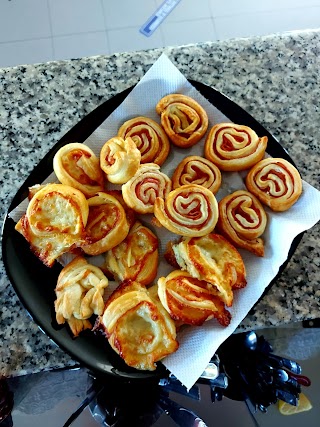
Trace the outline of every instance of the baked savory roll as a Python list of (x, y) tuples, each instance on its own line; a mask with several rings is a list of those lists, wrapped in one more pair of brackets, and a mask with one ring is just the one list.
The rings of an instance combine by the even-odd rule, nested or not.
[(172, 318), (180, 324), (196, 325), (201, 326), (205, 321), (216, 318), (221, 325), (226, 326), (230, 323), (231, 315), (225, 308), (223, 301), (218, 297), (215, 286), (207, 282), (198, 279), (191, 276), (187, 271), (175, 270), (166, 277), (162, 277), (158, 279), (158, 295), (161, 302)]
[(264, 243), (260, 236), (264, 233), (267, 223), (267, 216), (263, 207), (257, 198), (252, 194), (244, 190), (238, 190), (222, 199), (218, 204), (219, 210), (219, 216), (216, 228), (217, 231), (222, 234), (233, 244), (237, 247), (245, 249), (253, 253), (258, 256), (264, 256)]
[(188, 185), (184, 185), (170, 192), (165, 200), (157, 196), (154, 206), (154, 214), (156, 219), (155, 224), (159, 223), (167, 229), (172, 232), (182, 236), (202, 236), (213, 231), (218, 218), (218, 205), (215, 197), (211, 191), (199, 185), (192, 184)]
[(125, 122), (119, 129), (118, 136), (124, 138), (131, 137), (135, 143), (141, 154), (141, 163), (154, 163), (160, 166), (165, 162), (170, 150), (170, 143), (166, 134), (160, 125), (150, 118), (139, 116)]
[(122, 186), (122, 192), (123, 198), (126, 204), (135, 211), (142, 214), (153, 213), (155, 200), (158, 197), (166, 198), (170, 191), (171, 191), (172, 185), (171, 179), (165, 174), (160, 171), (160, 167), (152, 163), (141, 165), (134, 177), (130, 179), (127, 183)]
[(206, 139), (204, 152), (205, 157), (217, 165), (222, 171), (240, 171), (248, 169), (263, 158), (267, 145), (268, 139), (266, 136), (259, 138), (255, 132), (250, 128), (246, 126), (230, 123), (221, 123), (214, 126), (210, 131)]
[(150, 297), (145, 287), (138, 283), (129, 281), (121, 284), (108, 300), (105, 307), (104, 313), (98, 318), (94, 329), (105, 334), (111, 347), (117, 352), (127, 365), (140, 370), (155, 370), (157, 361), (174, 352), (178, 349), (178, 343), (176, 340), (176, 331), (175, 324), (161, 304), (156, 302), (156, 300)]
[(131, 178), (132, 178), (137, 171), (140, 165), (141, 156), (140, 152), (135, 143), (129, 136), (125, 139), (118, 137), (113, 137), (104, 144), (100, 152), (100, 168), (104, 171), (109, 182), (116, 184), (124, 184)]
[(78, 256), (62, 269), (58, 277), (57, 285), (55, 290), (56, 298), (54, 305), (56, 314), (56, 319), (58, 324), (63, 324), (67, 322), (74, 336), (78, 336), (82, 330), (92, 328), (91, 322), (88, 320), (93, 314), (98, 315), (102, 314), (104, 307), (103, 293), (108, 284), (108, 280), (99, 268), (88, 263), (85, 258)]
[(180, 94), (170, 94), (161, 99), (156, 106), (156, 111), (161, 117), (161, 124), (172, 143), (177, 146), (183, 148), (187, 148), (192, 146), (199, 142), (206, 132), (208, 127), (208, 117), (206, 112), (200, 105), (200, 104), (190, 97)]
[(127, 220), (125, 210), (119, 201), (113, 196), (104, 192), (100, 192), (95, 196), (89, 199), (88, 198), (89, 214), (86, 229), (87, 237), (90, 243), (81, 247), (87, 255), (97, 255), (105, 252), (122, 242), (126, 237), (129, 231), (129, 224)]
[(135, 211), (126, 205), (123, 198), (121, 189), (117, 190), (108, 190), (107, 193), (108, 194), (116, 198), (122, 206), (124, 208), (129, 226), (130, 229), (136, 221), (136, 215)]
[(171, 245), (178, 264), (182, 270), (186, 271), (194, 277), (212, 284), (216, 287), (222, 299), (229, 308), (233, 302), (233, 289), (241, 288), (246, 285), (246, 272), (244, 263), (241, 256), (234, 246), (230, 243), (221, 235), (211, 233), (203, 237), (183, 238), (179, 243)]
[(83, 193), (72, 187), (61, 184), (49, 184), (44, 186), (38, 191), (34, 195), (29, 202), (26, 213), (16, 224), (15, 229), (23, 235), (30, 245), (31, 249), (40, 260), (46, 265), (51, 267), (56, 259), (62, 254), (87, 243), (85, 228), (87, 222), (89, 209), (87, 201)]
[(247, 189), (257, 197), (261, 202), (269, 207), (274, 211), (284, 211), (289, 209), (299, 198), (302, 192), (302, 181), (298, 170), (289, 162), (281, 158), (267, 158), (262, 160), (250, 170), (246, 178), (246, 183)]
[(69, 143), (58, 150), (53, 159), (53, 168), (57, 177), (62, 184), (68, 185), (78, 189), (87, 197), (93, 196), (95, 194), (99, 191), (103, 191), (104, 187), (104, 177), (99, 164), (99, 160), (91, 149), (83, 143)]
[(208, 160), (202, 157), (198, 156), (188, 156), (181, 161), (176, 168), (172, 177), (173, 188), (175, 189), (184, 185), (191, 184), (195, 184), (200, 185), (210, 190), (214, 195), (218, 191), (221, 185), (221, 172), (215, 164)]
[(158, 239), (149, 229), (137, 221), (131, 229), (127, 237), (118, 245), (107, 252), (105, 264), (106, 269), (113, 275), (115, 279), (121, 282), (127, 280), (133, 280), (145, 285), (151, 284), (155, 278), (157, 273), (159, 257), (158, 248)]

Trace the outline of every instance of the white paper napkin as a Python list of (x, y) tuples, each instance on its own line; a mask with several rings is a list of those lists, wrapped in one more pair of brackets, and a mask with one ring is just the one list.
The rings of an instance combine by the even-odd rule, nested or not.
[[(303, 181), (303, 193), (297, 203), (288, 211), (281, 213), (274, 213), (267, 209), (268, 219), (268, 225), (263, 237), (265, 241), (265, 256), (260, 258), (240, 250), (247, 269), (247, 284), (246, 288), (236, 291), (233, 306), (230, 310), (232, 317), (229, 327), (222, 327), (215, 320), (209, 321), (200, 327), (188, 327), (178, 333), (179, 348), (177, 352), (165, 358), (162, 363), (189, 389), (195, 383), (206, 367), (210, 359), (223, 341), (231, 335), (262, 294), (265, 289), (278, 272), (279, 268), (286, 259), (293, 239), (301, 232), (314, 226), (320, 218), (320, 192)], [(163, 53), (123, 102), (85, 142), (98, 156), (103, 143), (117, 134), (118, 129), (123, 122), (136, 116), (147, 116), (161, 123), (155, 109), (157, 102), (164, 96), (171, 93), (181, 93), (191, 97), (201, 104), (208, 113), (209, 121), (209, 130), (215, 123), (232, 122), (201, 95), (178, 70)], [(203, 148), (205, 137), (202, 141), (189, 149), (179, 149), (172, 146), (169, 157), (161, 168), (163, 172), (171, 176), (178, 163), (185, 157), (189, 155), (203, 155)], [(223, 185), (216, 196), (218, 200), (239, 188), (245, 188), (243, 174), (233, 173), (223, 173)], [(152, 215), (141, 217), (144, 223), (149, 224), (160, 240), (160, 257), (163, 253), (168, 241), (178, 237), (165, 230), (153, 227), (150, 223)], [(158, 277), (167, 274), (173, 269), (161, 258)], [(25, 211), (27, 203), (23, 203), (10, 215), (17, 221)], [(51, 182), (55, 181), (56, 177), (53, 173), (46, 181)]]

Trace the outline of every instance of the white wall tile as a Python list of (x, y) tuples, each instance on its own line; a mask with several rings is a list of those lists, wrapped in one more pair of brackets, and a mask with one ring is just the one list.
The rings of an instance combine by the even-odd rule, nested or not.
[(49, 9), (51, 17), (52, 27), (52, 32), (53, 36), (59, 35), (63, 35), (96, 31), (103, 31), (105, 27), (102, 5), (100, 0), (48, 0), (49, 4)]
[[(166, 18), (164, 22), (174, 22), (190, 20), (204, 18), (210, 18), (211, 14), (210, 6), (209, 4), (209, 0), (181, 0), (177, 5), (170, 13)], [(156, 0), (158, 8), (162, 4), (164, 0)]]
[(24, 64), (31, 64), (43, 62), (47, 62), (53, 60), (53, 54), (52, 41), (50, 37), (46, 39), (31, 40), (16, 42), (0, 43), (0, 67), (9, 67)]
[(112, 29), (130, 27), (137, 26), (139, 29), (146, 21), (155, 11), (157, 9), (155, 0), (108, 0), (102, 0), (105, 16), (107, 30)]
[(108, 36), (109, 40), (109, 44), (111, 53), (130, 51), (134, 51), (155, 48), (164, 46), (162, 39), (159, 29), (154, 32), (151, 37), (147, 37), (141, 34), (138, 28), (134, 27), (135, 28), (116, 29), (107, 31)]
[(58, 60), (75, 58), (79, 58), (87, 56), (91, 56), (103, 54), (109, 54), (109, 50), (106, 31), (100, 32), (69, 35), (63, 36), (59, 36), (53, 37), (54, 58)]
[(166, 46), (193, 43), (204, 41), (212, 41), (217, 39), (213, 24), (212, 18), (206, 19), (202, 19), (190, 21), (178, 22), (164, 22), (161, 27), (161, 31), (163, 35), (164, 41)]
[(319, 28), (320, 7), (313, 8), (307, 8), (303, 9), (303, 14), (301, 9), (296, 9), (286, 10), (285, 16), (282, 11), (250, 13), (239, 15), (220, 17), (214, 18), (214, 23), (218, 38), (221, 39), (225, 39), (239, 37), (246, 37), (254, 35), (265, 35), (280, 32), (292, 31), (302, 29)]
[(41, 0), (22, 0), (6, 1), (2, 0), (0, 6), (0, 42), (15, 41), (19, 41), (28, 39), (49, 37), (51, 36), (51, 32), (47, 1)]
[[(320, 0), (270, 0), (266, 1), (248, 0), (227, 0), (221, 1), (213, 0), (209, 0), (211, 11), (212, 17), (224, 16), (265, 11), (273, 11), (300, 8), (302, 7), (306, 9), (306, 8), (315, 6), (320, 5)], [(286, 15), (284, 14), (282, 19), (286, 20)]]

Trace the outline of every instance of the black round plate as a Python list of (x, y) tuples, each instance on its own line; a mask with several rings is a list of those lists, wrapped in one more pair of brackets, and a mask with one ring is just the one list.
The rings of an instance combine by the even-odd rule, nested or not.
[[(97, 375), (106, 375), (128, 380), (152, 380), (168, 374), (162, 364), (158, 364), (157, 370), (152, 372), (146, 372), (128, 368), (109, 346), (106, 339), (87, 330), (77, 338), (73, 339), (67, 328), (58, 326), (55, 321), (54, 305), (55, 295), (54, 291), (58, 275), (62, 268), (57, 264), (51, 268), (47, 268), (32, 254), (26, 241), (14, 228), (15, 222), (7, 215), (5, 219), (2, 234), (2, 246), (4, 263), (7, 274), (21, 302), (37, 324), (56, 344), (74, 359)], [(67, 133), (46, 155), (34, 169), (14, 197), (9, 208), (8, 213), (12, 210), (28, 196), (28, 187), (42, 182), (53, 170), (53, 158), (56, 152), (64, 145), (71, 142), (84, 142), (92, 133), (122, 102), (134, 87), (131, 87), (108, 100), (98, 107), (84, 118)], [(266, 135), (268, 139), (267, 152), (274, 157), (282, 157), (294, 164), (289, 155), (273, 136), (259, 123), (238, 105), (224, 95), (212, 88), (201, 83), (190, 80), (191, 84), (207, 99), (233, 122), (249, 126), (259, 135)], [(293, 242), (286, 263), (290, 259), (301, 239), (302, 233)], [(285, 263), (280, 269), (280, 274), (285, 267)]]

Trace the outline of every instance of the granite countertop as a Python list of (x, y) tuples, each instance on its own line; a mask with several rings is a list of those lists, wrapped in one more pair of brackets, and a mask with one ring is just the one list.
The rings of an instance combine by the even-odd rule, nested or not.
[[(1, 168), (1, 218), (3, 218), (12, 198), (34, 167), (49, 149), (76, 123), (103, 102), (137, 82), (160, 55), (163, 51), (186, 77), (213, 86), (244, 108), (278, 139), (294, 160), (304, 180), (320, 190), (318, 159), (320, 155), (320, 113), (319, 109), (320, 89), (320, 30), (256, 38), (204, 43), (144, 51), (17, 67), (0, 70), (1, 96), (0, 122), (1, 150), (0, 164)], [(305, 233), (299, 246), (284, 272), (273, 286), (240, 325), (241, 329), (253, 329), (319, 317), (320, 301), (320, 273), (319, 224)], [(0, 294), (1, 298), (0, 313), (0, 373), (8, 376), (21, 375), (48, 369), (76, 365), (75, 361), (54, 345), (37, 327), (22, 307), (6, 275), (4, 267), (1, 262)]]

